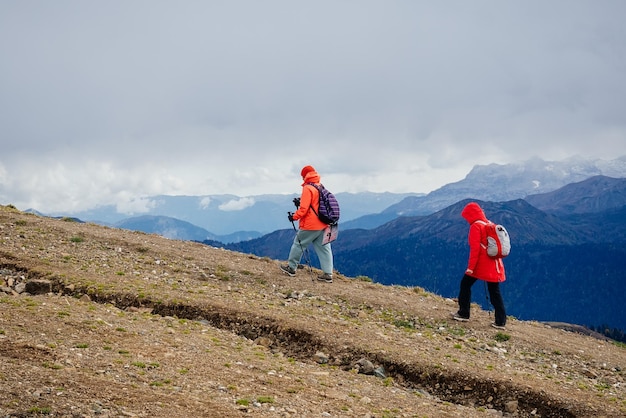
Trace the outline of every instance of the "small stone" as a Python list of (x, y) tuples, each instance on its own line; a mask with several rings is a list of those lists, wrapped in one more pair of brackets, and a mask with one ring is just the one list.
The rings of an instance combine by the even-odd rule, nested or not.
[(373, 373), (376, 376), (383, 379), (387, 377), (386, 376), (385, 370), (381, 365), (380, 367), (376, 368)]
[(364, 358), (362, 358), (356, 363), (359, 373), (366, 374), (373, 374), (375, 369), (375, 367), (372, 362)]
[(21, 282), (14, 286), (15, 292), (17, 292), (19, 294), (23, 293), (26, 289), (26, 284), (25, 282)]
[(272, 340), (266, 337), (260, 337), (255, 340), (255, 342), (256, 344), (267, 348), (270, 348), (272, 344)]
[(324, 353), (319, 351), (315, 353), (314, 357), (315, 361), (319, 364), (327, 364), (329, 360), (328, 356)]
[(516, 400), (512, 401), (509, 401), (505, 403), (505, 411), (508, 413), (512, 414), (517, 412), (518, 408), (518, 401)]

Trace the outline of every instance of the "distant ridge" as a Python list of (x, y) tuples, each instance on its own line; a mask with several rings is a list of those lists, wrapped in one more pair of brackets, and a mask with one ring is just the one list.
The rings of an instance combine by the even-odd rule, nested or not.
[(145, 215), (143, 216), (129, 218), (116, 223), (114, 226), (122, 229), (135, 230), (144, 232), (157, 234), (170, 239), (198, 240), (217, 239), (217, 237), (207, 231), (188, 222), (173, 218), (164, 216), (159, 216)]
[(626, 206), (626, 181), (623, 179), (613, 178), (605, 176), (595, 176), (580, 182), (569, 184), (557, 190), (546, 193), (527, 196), (525, 200), (534, 206), (550, 213), (573, 214), (578, 214), (600, 212), (610, 209), (616, 209)]

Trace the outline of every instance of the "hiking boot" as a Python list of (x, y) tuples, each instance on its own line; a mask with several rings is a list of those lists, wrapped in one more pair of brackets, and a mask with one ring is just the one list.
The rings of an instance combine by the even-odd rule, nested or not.
[(332, 275), (328, 274), (329, 273), (325, 273), (323, 274), (318, 276), (318, 279), (319, 281), (323, 281), (328, 283), (332, 283), (333, 282)]
[(451, 314), (453, 319), (457, 321), (464, 322), (469, 322), (469, 319), (470, 318), (461, 316), (458, 312), (456, 312)]
[(506, 330), (505, 325), (499, 325), (495, 323), (493, 323), (490, 325), (494, 328), (501, 330)]
[(296, 270), (291, 267), (288, 265), (281, 265), (280, 268), (282, 271), (292, 277), (296, 275)]

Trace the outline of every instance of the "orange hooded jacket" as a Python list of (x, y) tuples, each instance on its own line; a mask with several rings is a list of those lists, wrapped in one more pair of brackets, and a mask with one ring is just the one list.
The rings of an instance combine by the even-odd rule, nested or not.
[(468, 236), (469, 250), (469, 254), (466, 274), (472, 277), (489, 282), (502, 282), (506, 280), (504, 265), (501, 259), (493, 259), (488, 256), (485, 248), (481, 244), (486, 243), (487, 239), (484, 229), (484, 225), (476, 221), (480, 220), (484, 222), (488, 222), (483, 210), (476, 202), (470, 202), (463, 209), (461, 215), (470, 225)]
[[(300, 199), (300, 205), (298, 209), (293, 215), (293, 219), (299, 221), (299, 228), (303, 230), (322, 230), (328, 226), (319, 219), (315, 212), (319, 213), (319, 193), (317, 189), (306, 183), (311, 183), (320, 184), (320, 176), (316, 171), (312, 170), (307, 172), (303, 178), (303, 187)], [(311, 209), (311, 206), (315, 211), (314, 213)]]

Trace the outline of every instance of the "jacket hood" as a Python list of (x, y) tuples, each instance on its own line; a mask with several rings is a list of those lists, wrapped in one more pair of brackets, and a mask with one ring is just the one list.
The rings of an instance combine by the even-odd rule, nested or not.
[(469, 202), (464, 208), (461, 213), (461, 216), (470, 224), (471, 224), (478, 220), (487, 221), (486, 217), (482, 208), (478, 204), (474, 202)]
[(320, 175), (315, 171), (309, 171), (305, 176), (303, 179), (303, 186), (307, 183), (320, 183), (320, 179), (321, 179)]

